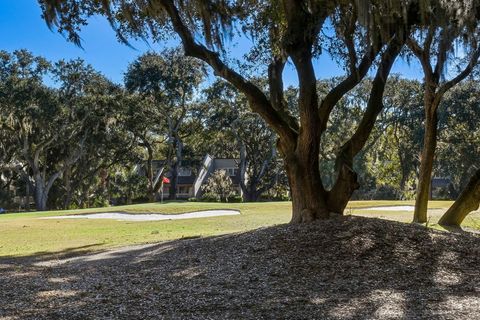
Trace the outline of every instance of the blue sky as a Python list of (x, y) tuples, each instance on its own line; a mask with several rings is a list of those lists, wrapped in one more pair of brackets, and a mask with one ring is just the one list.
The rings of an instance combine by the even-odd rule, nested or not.
[[(37, 0), (0, 0), (0, 50), (12, 51), (18, 49), (24, 48), (53, 61), (61, 59), (82, 58), (113, 81), (122, 83), (123, 75), (129, 63), (143, 52), (152, 49), (162, 49), (161, 45), (148, 45), (142, 42), (133, 42), (135, 50), (118, 42), (113, 31), (106, 21), (100, 17), (92, 18), (88, 25), (81, 33), (83, 49), (80, 48), (69, 42), (61, 35), (48, 29), (45, 23), (41, 18), (41, 13)], [(314, 63), (319, 78), (326, 78), (343, 74), (342, 70), (326, 55), (321, 57)], [(421, 73), (418, 64), (407, 65), (404, 61), (397, 61), (393, 69), (394, 73), (399, 73), (408, 78), (421, 78)], [(297, 84), (297, 78), (292, 67), (287, 65), (284, 76), (285, 85), (293, 85)], [(243, 44), (239, 44), (238, 51), (244, 51)]]

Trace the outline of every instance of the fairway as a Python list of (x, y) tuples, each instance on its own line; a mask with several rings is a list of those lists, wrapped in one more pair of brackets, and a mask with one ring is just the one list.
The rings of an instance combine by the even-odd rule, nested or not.
[[(200, 237), (241, 232), (274, 225), (288, 223), (290, 219), (291, 202), (231, 203), (208, 203), (172, 202), (162, 204), (158, 203), (93, 209), (5, 214), (0, 216), (0, 256), (23, 256), (44, 253), (76, 253), (94, 251), (124, 245), (158, 242), (183, 238)], [(177, 220), (155, 221), (120, 221), (105, 219), (92, 220), (84, 219), (41, 219), (52, 216), (107, 212), (121, 212), (134, 214), (147, 213), (173, 214), (216, 209), (231, 209), (241, 211), (240, 215)], [(402, 211), (361, 210), (368, 207), (385, 206), (412, 205), (412, 201), (351, 201), (344, 213), (407, 222), (411, 221), (413, 213)], [(430, 206), (430, 225), (434, 227), (440, 215), (451, 203), (450, 201), (431, 201)], [(480, 215), (476, 213), (469, 216), (463, 224), (467, 227), (480, 229)]]

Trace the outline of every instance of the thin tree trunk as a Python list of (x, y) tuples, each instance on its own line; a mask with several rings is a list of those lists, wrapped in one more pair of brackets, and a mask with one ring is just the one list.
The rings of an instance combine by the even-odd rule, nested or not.
[(175, 159), (171, 168), (170, 188), (169, 195), (169, 200), (176, 200), (177, 198), (178, 173), (179, 167), (181, 166), (183, 150), (183, 145), (178, 134), (179, 133), (174, 133), (174, 140), (175, 138), (174, 146), (176, 154)]
[[(240, 162), (239, 166), (240, 174), (240, 182), (239, 180), (240, 187), (242, 191), (243, 197), (243, 201), (245, 202), (249, 202), (250, 200), (250, 193), (247, 187), (246, 182), (246, 170), (247, 164), (246, 153), (246, 149), (245, 145), (241, 139), (237, 136), (240, 152)], [(237, 134), (234, 129), (235, 136)], [(249, 179), (255, 178), (253, 177), (249, 177)]]
[(27, 181), (25, 182), (26, 188), (26, 193), (25, 207), (25, 211), (28, 212), (30, 211), (30, 182), (28, 178), (28, 176), (25, 180)]
[(407, 164), (408, 166), (407, 162), (404, 157), (404, 152), (400, 146), (400, 139), (398, 135), (398, 128), (399, 127), (395, 126), (394, 133), (394, 137), (396, 142), (397, 148), (397, 154), (400, 163), (401, 177), (399, 185), (400, 190), (402, 194), (399, 197), (401, 201), (405, 192), (407, 181), (409, 174)]
[(154, 182), (153, 167), (153, 150), (149, 144), (145, 143), (147, 150), (148, 155), (147, 162), (147, 175), (148, 185), (147, 196), (148, 200), (150, 203), (155, 202)]
[(480, 199), (480, 169), (475, 172), (475, 173), (471, 178), (468, 184), (454, 203), (441, 218), (439, 221), (439, 225), (454, 226), (460, 226), (460, 225), (468, 214), (473, 211), (479, 209)]
[(68, 209), (70, 206), (72, 198), (73, 189), (71, 185), (71, 169), (70, 167), (65, 170), (63, 178), (64, 182), (65, 190), (64, 209)]
[(417, 190), (413, 222), (422, 223), (427, 223), (427, 211), (431, 185), (433, 166), (435, 154), (437, 138), (437, 113), (436, 108), (428, 107), (426, 109), (425, 131), (423, 148), (421, 156), (421, 160), (419, 177), (417, 186)]

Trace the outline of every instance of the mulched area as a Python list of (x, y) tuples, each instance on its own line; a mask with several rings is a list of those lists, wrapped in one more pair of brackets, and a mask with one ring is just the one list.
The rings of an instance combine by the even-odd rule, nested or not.
[(302, 225), (283, 225), (242, 233), (215, 237), (181, 240), (65, 259), (52, 259), (52, 255), (41, 255), (25, 258), (0, 259), (0, 319), (293, 319), (480, 319), (480, 239), (478, 235), (433, 231), (420, 226), (360, 217), (342, 217), (334, 220)]

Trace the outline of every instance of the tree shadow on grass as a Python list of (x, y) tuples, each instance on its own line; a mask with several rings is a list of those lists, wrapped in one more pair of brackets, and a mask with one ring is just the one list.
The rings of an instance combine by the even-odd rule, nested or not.
[(0, 261), (3, 261), (3, 263), (9, 263), (24, 264), (33, 263), (36, 261), (55, 260), (68, 258), (76, 256), (83, 255), (95, 252), (99, 252), (99, 247), (105, 244), (103, 243), (96, 243), (92, 244), (69, 248), (56, 252), (41, 251), (27, 256), (0, 256)]
[(104, 318), (125, 319), (137, 318), (198, 319), (371, 319), (402, 318), (420, 319), (437, 318), (473, 319), (480, 317), (480, 299), (478, 289), (480, 285), (480, 238), (469, 234), (450, 234), (412, 225), (361, 217), (348, 217), (304, 225), (287, 225), (265, 228), (249, 232), (197, 239), (177, 240), (154, 245), (138, 246), (51, 261), (50, 255), (39, 255), (30, 260), (12, 258), (6, 263), (0, 259), (0, 290), (6, 297), (0, 305), (0, 316), (25, 318), (66, 319)]

